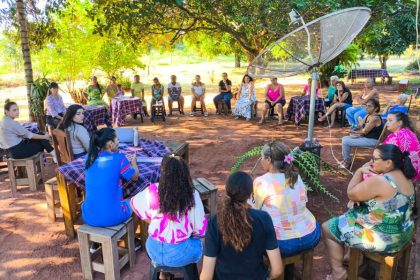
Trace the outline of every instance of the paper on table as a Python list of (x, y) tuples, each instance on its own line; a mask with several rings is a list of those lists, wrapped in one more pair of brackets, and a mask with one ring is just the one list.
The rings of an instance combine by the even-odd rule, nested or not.
[(161, 157), (137, 157), (137, 162), (150, 163), (159, 163), (159, 164), (161, 163), (163, 158)]

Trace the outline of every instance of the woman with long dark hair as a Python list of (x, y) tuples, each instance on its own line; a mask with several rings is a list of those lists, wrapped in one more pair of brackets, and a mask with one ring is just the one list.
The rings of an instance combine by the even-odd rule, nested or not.
[(102, 86), (99, 84), (96, 76), (92, 76), (90, 80), (90, 84), (87, 88), (86, 90), (87, 94), (88, 105), (107, 105), (105, 101), (102, 99), (104, 94)]
[[(348, 211), (340, 216), (332, 218), (323, 224), (324, 239), (329, 255), (329, 262), (333, 273), (327, 278), (332, 280), (347, 279), (347, 272), (343, 264), (344, 246), (357, 248), (364, 251), (386, 254), (398, 252), (412, 239), (414, 228), (413, 210), (415, 199), (415, 191), (411, 180), (416, 174), (407, 152), (402, 152), (397, 146), (390, 144), (377, 146), (373, 153), (371, 166), (363, 166), (356, 171), (348, 186), (347, 193), (350, 202)], [(379, 175), (364, 179), (364, 174), (373, 172)]]
[(283, 257), (294, 255), (313, 248), (319, 243), (321, 236), (321, 227), (316, 221), (312, 213), (307, 209), (306, 204), (308, 200), (305, 186), (293, 164), (293, 156), (289, 147), (281, 142), (276, 141), (269, 144), (264, 145), (261, 157), (261, 164), (266, 173), (254, 180), (254, 197), (253, 206), (257, 209), (265, 211), (270, 214), (273, 222), (280, 250)]
[(52, 155), (55, 163), (56, 161), (56, 155), (54, 149), (49, 142), (50, 138), (49, 135), (37, 134), (33, 133), (26, 129), (19, 123), (15, 119), (19, 117), (19, 107), (16, 103), (7, 99), (4, 105), (4, 117), (0, 122), (0, 148), (6, 150), (7, 150), (9, 156), (16, 159), (21, 159), (30, 157), (40, 152), (46, 151)]
[[(243, 172), (236, 172), (229, 176), (226, 185), (226, 196), (219, 208), (218, 214), (210, 219), (206, 234), (203, 267), (200, 280), (223, 279), (239, 279), (243, 280), (260, 279), (274, 279), (280, 276), (282, 272), (282, 261), (272, 221), (267, 212), (250, 208), (247, 202), (253, 191), (253, 183), (251, 177), (247, 174)], [(264, 255), (268, 255), (271, 271), (269, 271), (263, 260)]]
[(135, 156), (132, 157), (131, 164), (125, 155), (118, 152), (118, 147), (119, 141), (114, 129), (108, 128), (103, 128), (93, 134), (90, 140), (90, 145), (85, 167), (85, 199), (82, 208), (82, 217), (86, 224), (93, 226), (104, 227), (117, 225), (125, 221), (131, 216), (132, 212), (128, 200), (124, 200), (121, 179), (136, 181), (139, 173)]
[(55, 129), (60, 121), (61, 121), (66, 110), (63, 100), (61, 96), (58, 92), (59, 88), (57, 83), (56, 82), (52, 82), (49, 87), (48, 92), (48, 94), (45, 100), (46, 108), (46, 122), (50, 127), (51, 129)]
[(236, 120), (240, 117), (244, 117), (248, 122), (251, 118), (252, 110), (251, 105), (256, 101), (255, 88), (252, 77), (246, 74), (243, 78), (240, 86), (238, 91), (239, 95), (233, 111), (233, 115), (236, 116)]
[(70, 141), (74, 157), (76, 159), (85, 155), (86, 155), (89, 150), (89, 146), (90, 138), (89, 133), (83, 125), (84, 117), (84, 108), (80, 105), (74, 104), (69, 106), (63, 118), (62, 122), (60, 122), (59, 127), (62, 130), (68, 131), (70, 136)]
[[(167, 155), (162, 159), (159, 183), (152, 184), (145, 190), (134, 196), (131, 201), (131, 207), (140, 219), (144, 220), (150, 223), (148, 230), (149, 234), (146, 244), (146, 248), (149, 256), (154, 263), (167, 266), (179, 267), (198, 262), (201, 258), (202, 254), (202, 245), (201, 240), (197, 237), (203, 237), (207, 226), (203, 205), (198, 192), (194, 190), (192, 181), (187, 163), (180, 156), (173, 155)], [(161, 273), (161, 279), (166, 279), (167, 275)]]

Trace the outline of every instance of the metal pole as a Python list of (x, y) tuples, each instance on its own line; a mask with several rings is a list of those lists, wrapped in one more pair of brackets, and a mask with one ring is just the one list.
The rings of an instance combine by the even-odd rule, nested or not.
[(308, 136), (306, 140), (305, 141), (306, 145), (312, 145), (314, 124), (315, 114), (316, 91), (316, 88), (319, 78), (317, 66), (313, 68), (312, 77), (311, 91), (310, 100), (309, 123), (308, 124)]

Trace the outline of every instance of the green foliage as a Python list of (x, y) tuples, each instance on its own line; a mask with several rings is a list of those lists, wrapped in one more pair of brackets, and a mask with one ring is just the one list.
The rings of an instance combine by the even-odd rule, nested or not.
[[(319, 179), (320, 174), (320, 169), (318, 166), (318, 161), (320, 161), (322, 167), (329, 171), (339, 172), (335, 168), (330, 165), (326, 162), (320, 159), (318, 156), (311, 152), (307, 151), (303, 152), (298, 149), (294, 149), (292, 152), (294, 158), (293, 163), (299, 170), (302, 176), (302, 178), (308, 191), (313, 191), (312, 187), (316, 188), (322, 193), (333, 200), (338, 201), (338, 198), (331, 193), (321, 182)], [(246, 152), (242, 155), (238, 157), (235, 163), (232, 167), (230, 171), (232, 173), (238, 170), (243, 163), (247, 161), (247, 160), (256, 156), (260, 156), (264, 146), (257, 146)]]
[(135, 70), (136, 67), (140, 68), (144, 68), (145, 66), (139, 59), (143, 52), (144, 51), (138, 48), (133, 48), (129, 45), (126, 45), (121, 42), (111, 38), (103, 43), (96, 58), (96, 65), (109, 76), (116, 75), (117, 72), (121, 70), (128, 69)]
[(33, 105), (31, 109), (35, 116), (38, 115), (44, 114), (44, 101), (46, 97), (48, 94), (48, 90), (50, 83), (50, 81), (44, 77), (45, 78), (38, 78), (38, 79), (34, 81), (32, 88), (32, 99)]
[(336, 75), (341, 78), (345, 77), (348, 72), (353, 66), (357, 65), (358, 57), (360, 50), (356, 44), (350, 44), (341, 54), (332, 60), (321, 67), (321, 71), (322, 75), (321, 78), (321, 82), (327, 86), (329, 79), (332, 75)]
[(419, 71), (419, 67), (418, 62), (419, 61), (415, 60), (411, 62), (410, 62), (405, 69), (406, 70), (412, 72), (414, 72)]

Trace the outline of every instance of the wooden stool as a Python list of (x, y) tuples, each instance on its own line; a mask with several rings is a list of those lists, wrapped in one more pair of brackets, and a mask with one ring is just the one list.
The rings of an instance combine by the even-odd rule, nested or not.
[(58, 178), (54, 177), (45, 182), (45, 189), (47, 204), (47, 209), (48, 217), (50, 221), (55, 222), (57, 218), (58, 217), (62, 217), (61, 205), (58, 192), (58, 186), (57, 179)]
[[(203, 107), (201, 103), (201, 101), (197, 100), (196, 101), (194, 107), (192, 109), (193, 112), (201, 111), (202, 116), (204, 113)], [(197, 102), (200, 102), (200, 107), (197, 106)]]
[(166, 114), (164, 104), (161, 105), (152, 105), (151, 110), (151, 120), (153, 123), (156, 118), (161, 118), (164, 122)]
[[(135, 256), (134, 232), (133, 221), (131, 217), (127, 221), (119, 225), (112, 227), (94, 227), (87, 225), (83, 225), (77, 230), (79, 243), (82, 269), (84, 279), (93, 279), (93, 271), (97, 271), (105, 274), (105, 279), (109, 280), (120, 279), (120, 271), (128, 261), (131, 269), (134, 266), (136, 254)], [(90, 252), (90, 243), (92, 242), (101, 243), (101, 249), (92, 254)], [(126, 248), (118, 247), (118, 241), (124, 238)], [(103, 263), (94, 261), (102, 254)]]
[(396, 279), (398, 267), (400, 274), (400, 279), (408, 279), (408, 272), (412, 242), (410, 241), (401, 251), (396, 253), (387, 255), (383, 255), (376, 253), (363, 252), (358, 249), (354, 248), (350, 248), (349, 268), (348, 279), (351, 280), (359, 280), (359, 259), (360, 255), (373, 261), (379, 263), (379, 280), (387, 280)]
[(193, 180), (193, 184), (195, 189), (199, 192), (201, 200), (202, 200), (204, 208), (206, 214), (210, 216), (214, 215), (216, 212), (217, 189), (215, 185), (214, 185), (204, 178), (198, 178)]
[(160, 266), (152, 263), (151, 261), (150, 268), (150, 275), (149, 279), (151, 280), (155, 280), (159, 279), (159, 273), (164, 272), (172, 272), (174, 273), (178, 272), (182, 272), (183, 274), (183, 279), (186, 280), (198, 280), (199, 276), (197, 266), (195, 263), (191, 264), (181, 267), (176, 267)]
[[(184, 114), (183, 112), (183, 108), (180, 107), (179, 103), (179, 99), (175, 100), (173, 100), (172, 103), (172, 112), (178, 111), (180, 114)], [(174, 106), (175, 104), (176, 101), (177, 107)]]
[(227, 115), (228, 113), (228, 109), (226, 103), (225, 104), (224, 100), (220, 100), (218, 103), (217, 111), (221, 114), (223, 113), (223, 114)]
[[(312, 274), (313, 257), (314, 251), (312, 248), (311, 250), (305, 251), (299, 254), (287, 257), (282, 258), (283, 266), (283, 272), (286, 265), (293, 265), (298, 262), (302, 261), (303, 263), (303, 269), (302, 278), (303, 280), (307, 280), (312, 278)], [(282, 280), (284, 280), (284, 272), (280, 278)]]
[[(15, 196), (17, 189), (17, 185), (28, 185), (31, 191), (36, 191), (38, 183), (44, 183), (44, 174), (42, 158), (43, 153), (41, 152), (28, 158), (22, 159), (18, 159), (8, 158), (7, 160), (8, 172), (10, 180), (12, 191), (12, 196)], [(23, 178), (17, 178), (15, 171), (15, 167), (25, 167), (26, 171), (27, 177)]]

